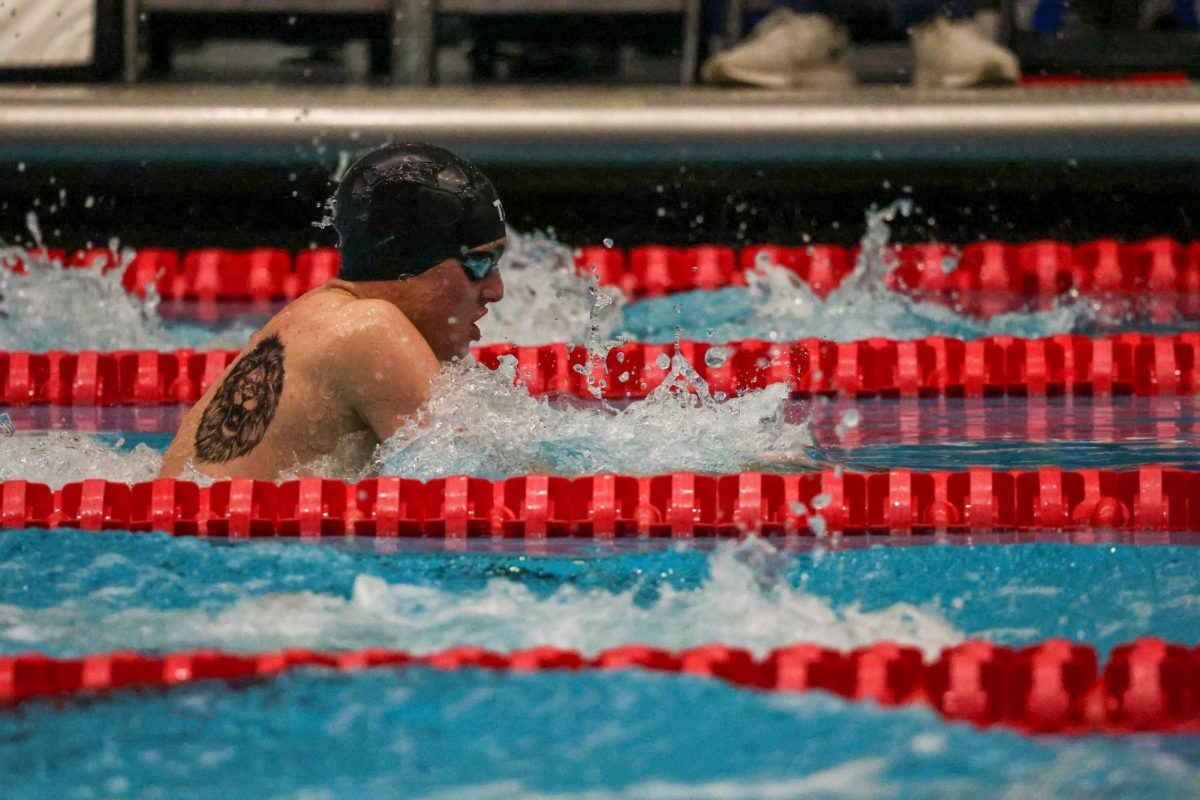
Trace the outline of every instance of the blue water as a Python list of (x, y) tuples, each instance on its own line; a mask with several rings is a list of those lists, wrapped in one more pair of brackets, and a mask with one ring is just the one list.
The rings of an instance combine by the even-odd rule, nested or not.
[(348, 649), (379, 645), (425, 652), (468, 643), (504, 650), (547, 643), (591, 652), (634, 641), (679, 648), (717, 640), (761, 651), (807, 639), (845, 648), (881, 639), (900, 639), (934, 652), (971, 636), (1014, 646), (1060, 636), (1092, 644), (1102, 652), (1139, 636), (1154, 635), (1191, 645), (1200, 642), (1200, 548), (1189, 546), (1079, 545), (1051, 543), (790, 550), (757, 540), (702, 548), (643, 542), (611, 549), (579, 543), (542, 556), (514, 546), (479, 545), (467, 552), (430, 552), (431, 544), (253, 542), (225, 544), (153, 534), (0, 531), (0, 652), (40, 651), (60, 656), (123, 648), (162, 650), (215, 646), (245, 651), (294, 646)]
[[(951, 305), (943, 301), (905, 302), (899, 294), (884, 290), (857, 303), (853, 297), (814, 306), (814, 313), (782, 304), (763, 310), (764, 301), (788, 299), (757, 296), (750, 290), (739, 286), (715, 290), (698, 290), (638, 301), (624, 307), (621, 333), (636, 341), (670, 342), (678, 335), (685, 339), (722, 342), (749, 339), (786, 340), (814, 336), (842, 341), (879, 335), (903, 339), (934, 335), (951, 336), (969, 340), (997, 334), (1038, 337), (1070, 332), (1093, 335), (1130, 331), (1165, 334), (1194, 329), (1196, 320), (1177, 315), (1159, 321), (1146, 311), (1149, 300), (1110, 302), (1104, 312), (1093, 312), (1092, 305), (1084, 301), (1073, 307), (1067, 297), (1060, 300), (1061, 313), (1045, 313), (1022, 304), (1022, 298), (1002, 293), (988, 293), (987, 298), (1004, 306), (1026, 309), (989, 318), (951, 311)], [(1171, 303), (1170, 295), (1157, 298), (1159, 303)], [(872, 306), (882, 317), (871, 317)]]
[(212, 682), (171, 691), (121, 692), (94, 701), (58, 703), (36, 701), (0, 714), (0, 774), (4, 774), (7, 798), (430, 798), (484, 800), (491, 798), (674, 798), (678, 800), (783, 798), (1178, 798), (1193, 797), (1200, 780), (1200, 737), (1035, 739), (999, 729), (985, 731), (943, 722), (924, 709), (885, 710), (820, 694), (778, 695), (740, 690), (713, 680), (639, 673), (511, 675), (472, 670), (450, 673), (411, 668), (341, 675), (311, 671), (235, 688)]
[[(677, 649), (716, 640), (762, 652), (801, 640), (845, 649), (887, 639), (916, 646), (930, 654), (974, 636), (1014, 647), (1059, 636), (1091, 644), (1104, 656), (1118, 643), (1149, 634), (1190, 645), (1200, 643), (1200, 547), (1049, 543), (902, 547), (787, 546), (757, 541), (708, 545), (551, 543), (542, 550), (481, 543), (461, 552), (437, 552), (442, 543), (223, 543), (118, 532), (95, 534), (68, 531), (0, 531), (0, 654), (35, 650), (62, 657), (116, 649), (155, 651), (211, 647), (250, 652), (298, 645), (333, 650), (381, 646), (424, 652), (470, 643), (501, 650), (548, 644), (591, 652), (635, 641)], [(1200, 783), (1200, 737), (1034, 738), (946, 723), (923, 709), (883, 710), (822, 695), (771, 695), (692, 678), (639, 673), (514, 675), (410, 669), (342, 675), (305, 671), (268, 682), (234, 686), (218, 683), (55, 702), (40, 700), (0, 711), (0, 798), (401, 797), (479, 798), (1110, 797), (1193, 798)], [(811, 411), (816, 438), (832, 461), (854, 467), (1128, 467), (1151, 462), (1200, 468), (1200, 409), (1195, 398), (820, 402), (795, 407), (797, 421)], [(1077, 310), (983, 321), (887, 297), (886, 308), (866, 301), (797, 313), (784, 291), (762, 315), (749, 289), (728, 289), (627, 304), (620, 332), (645, 340), (818, 336), (846, 339), (882, 332), (904, 337), (939, 332), (970, 338), (998, 331), (1028, 336), (1085, 328), (1094, 321)], [(140, 443), (161, 451), (169, 440), (179, 410), (133, 409), (116, 426), (93, 426), (106, 446), (129, 454)], [(235, 341), (249, 333), (249, 317), (229, 327), (176, 318), (167, 324), (176, 341), (203, 347), (217, 332)], [(53, 409), (16, 413), (17, 428), (75, 428), (93, 409)], [(565, 428), (545, 434), (546, 470), (565, 463)], [(737, 431), (727, 426), (716, 433), (718, 447)]]

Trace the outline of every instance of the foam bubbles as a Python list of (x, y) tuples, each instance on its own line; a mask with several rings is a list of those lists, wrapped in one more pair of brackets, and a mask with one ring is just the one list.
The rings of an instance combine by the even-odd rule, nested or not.
[(972, 339), (990, 335), (1042, 336), (1070, 332), (1093, 321), (1095, 311), (1086, 304), (1069, 297), (1058, 299), (1050, 309), (1036, 312), (1012, 312), (985, 318), (967, 315), (943, 303), (919, 300), (887, 287), (887, 276), (896, 265), (896, 253), (890, 245), (891, 222), (912, 212), (911, 200), (899, 200), (884, 208), (866, 212), (866, 228), (853, 271), (823, 300), (795, 272), (773, 264), (764, 253), (756, 267), (746, 273), (747, 288), (729, 288), (715, 292), (695, 292), (633, 304), (624, 309), (626, 332), (643, 341), (665, 341), (680, 332), (684, 338), (717, 341), (756, 339), (785, 341), (811, 337), (848, 341), (880, 336), (901, 340), (943, 335)]
[(249, 589), (227, 606), (179, 609), (146, 607), (112, 609), (106, 604), (72, 599), (51, 607), (0, 606), (0, 636), (12, 647), (60, 652), (78, 650), (80, 624), (88, 627), (88, 650), (220, 648), (245, 652), (298, 646), (333, 650), (380, 646), (427, 653), (458, 645), (475, 645), (503, 651), (547, 644), (591, 653), (632, 641), (676, 650), (715, 641), (746, 647), (759, 655), (792, 642), (808, 642), (845, 649), (883, 640), (914, 646), (931, 655), (966, 638), (937, 609), (902, 602), (866, 612), (856, 605), (842, 607), (787, 583), (787, 558), (766, 541), (751, 538), (738, 543), (725, 542), (709, 555), (708, 578), (692, 589), (660, 584), (656, 598), (648, 602), (640, 584), (620, 591), (563, 584), (548, 594), (531, 584), (496, 577), (475, 591), (387, 581), (378, 576), (358, 574), (349, 597), (312, 591), (293, 591), (254, 596)]
[(0, 481), (18, 479), (47, 484), (56, 490), (65, 484), (93, 478), (102, 478), (117, 482), (133, 483), (150, 480), (156, 477), (162, 461), (162, 455), (142, 442), (129, 450), (122, 450), (120, 441), (113, 445), (95, 437), (75, 432), (53, 431), (44, 434), (28, 435), (22, 434), (0, 438)]
[[(151, 285), (144, 299), (126, 291), (122, 282), (125, 271), (131, 266), (135, 253), (112, 242), (116, 266), (105, 271), (99, 267), (69, 267), (42, 252), (0, 246), (0, 349), (36, 352), (55, 350), (149, 350), (170, 351), (187, 347), (240, 349), (254, 329), (242, 323), (220, 332), (205, 331), (200, 342), (194, 332), (178, 336), (164, 322), (158, 312), (159, 298)], [(40, 232), (32, 218), (29, 225), (40, 248)], [(25, 265), (25, 272), (18, 274), (8, 267), (16, 262)]]
[(0, 267), (0, 349), (42, 352), (55, 349), (107, 351), (125, 349), (171, 350), (177, 347), (157, 312), (158, 296), (151, 290), (145, 300), (127, 292), (122, 284), (122, 276), (133, 260), (133, 251), (127, 250), (118, 254), (119, 266), (106, 272), (98, 268), (65, 267), (59, 260), (18, 248), (0, 248), (0, 265), (18, 262), (25, 264), (26, 274), (17, 274), (5, 266)]
[(523, 234), (510, 230), (502, 268), (506, 297), (492, 307), (480, 323), (483, 342), (509, 342), (521, 345), (532, 345), (553, 342), (584, 342), (594, 335), (609, 337), (620, 327), (624, 298), (616, 287), (599, 288), (595, 276), (577, 274), (571, 250), (543, 233)]
[[(430, 403), (380, 448), (376, 461), (384, 473), (426, 479), (457, 474), (471, 474), (494, 479), (522, 473), (579, 474), (602, 472), (649, 474), (676, 471), (726, 473), (749, 469), (813, 469), (814, 445), (806, 419), (793, 419), (786, 386), (777, 385), (718, 403), (710, 397), (700, 378), (680, 355), (675, 357), (676, 372), (648, 397), (620, 408), (598, 403), (556, 402), (531, 396), (523, 386), (514, 386), (511, 364), (495, 372), (469, 361), (447, 369), (437, 380)], [(689, 383), (697, 389), (696, 395), (682, 388)]]

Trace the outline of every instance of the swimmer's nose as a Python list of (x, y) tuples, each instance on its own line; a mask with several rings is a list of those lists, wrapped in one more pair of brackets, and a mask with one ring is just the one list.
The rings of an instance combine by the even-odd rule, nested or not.
[(495, 303), (501, 301), (504, 295), (504, 289), (503, 280), (499, 270), (493, 270), (484, 280), (481, 287), (481, 298), (484, 303)]

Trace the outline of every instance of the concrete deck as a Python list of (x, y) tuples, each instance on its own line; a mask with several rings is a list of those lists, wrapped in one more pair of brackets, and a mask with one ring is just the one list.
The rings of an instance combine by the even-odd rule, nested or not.
[(138, 160), (272, 162), (283, 160), (328, 160), (330, 151), (350, 150), (396, 138), (435, 141), (491, 163), (552, 165), (706, 163), (823, 164), (871, 162), (939, 164), (1085, 161), (1132, 163), (1200, 161), (1200, 86), (1093, 86), (936, 92), (887, 87), (861, 88), (839, 94), (695, 88), (478, 88), (140, 86), (0, 87), (0, 159), (134, 162)]

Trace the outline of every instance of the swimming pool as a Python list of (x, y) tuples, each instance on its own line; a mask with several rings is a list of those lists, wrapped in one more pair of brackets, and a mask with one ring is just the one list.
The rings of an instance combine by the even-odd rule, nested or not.
[[(1073, 679), (1083, 654), (1049, 662), (1080, 705), (1124, 644), (1148, 636), (1187, 646), (1139, 677), (1189, 715), (1197, 700), (1177, 675), (1200, 665), (1200, 550), (1195, 545), (1198, 402), (1194, 393), (1191, 295), (1038, 296), (1011, 290), (914, 299), (886, 288), (886, 213), (869, 217), (858, 270), (843, 274), (844, 291), (818, 292), (783, 266), (747, 273), (746, 284), (648, 296), (619, 293), (578, 275), (571, 252), (537, 236), (519, 245), (509, 293), (487, 333), (526, 351), (481, 350), (480, 362), (447, 373), (422, 434), (379, 452), (401, 498), (461, 492), (463, 537), (425, 506), (411, 502), (394, 539), (347, 521), (382, 495), (333, 462), (316, 470), (328, 479), (271, 486), (154, 483), (158, 460), (184, 409), (162, 376), (191, 374), (189, 349), (237, 348), (272, 303), (142, 302), (127, 296), (118, 276), (50, 269), (6, 290), (43, 312), (8, 318), (6, 348), (49, 355), (8, 357), (1, 385), (11, 392), (19, 360), (31, 395), (7, 409), (17, 435), (1, 440), (0, 533), (0, 692), (34, 684), (2, 657), (33, 651), (68, 660), (129, 649), (190, 664), (189, 652), (214, 648), (267, 660), (288, 647), (338, 654), (385, 647), (427, 658), (469, 644), (505, 654), (550, 645), (589, 659), (632, 642), (676, 652), (717, 642), (760, 658), (800, 641), (848, 652), (892, 641), (931, 663), (972, 639), (1025, 654), (1057, 638), (1094, 648), (1100, 677)], [(687, 673), (470, 667), (457, 670), (422, 664), (358, 671), (303, 668), (276, 675), (28, 698), (0, 712), (0, 765), (12, 797), (379, 797), (935, 797), (1001, 793), (1015, 797), (1189, 797), (1200, 776), (1200, 740), (1193, 734), (1037, 735), (943, 719), (937, 702), (886, 707), (833, 692), (766, 691)], [(1109, 373), (1089, 343), (1086, 382), (1061, 364), (1075, 344), (1111, 336)], [(584, 343), (606, 360), (602, 387), (589, 368), (538, 344)], [(783, 380), (740, 385), (739, 368), (771, 374), (772, 347), (795, 339)], [(65, 318), (48, 301), (69, 296), (111, 311), (95, 323)], [(212, 541), (188, 535), (231, 536), (327, 533), (319, 540)], [(624, 527), (617, 538), (597, 537), (600, 494)], [(936, 358), (961, 358), (963, 384), (936, 377)], [(134, 518), (178, 535), (119, 530)], [(895, 390), (870, 383), (888, 357)], [(1072, 706), (1075, 721), (1111, 711)], [(1162, 333), (1161, 340), (1119, 339), (1133, 331)], [(743, 508), (776, 526), (740, 522)], [(86, 351), (130, 350), (112, 359)], [(638, 385), (652, 371), (664, 385)], [(748, 338), (757, 350), (724, 346)], [(665, 343), (651, 352), (629, 341)]]
[[(1093, 643), (1105, 657), (1116, 643), (1150, 632), (1175, 641), (1196, 641), (1196, 547), (1051, 543), (914, 547), (788, 547), (757, 540), (706, 547), (637, 543), (615, 548), (580, 543), (544, 556), (498, 543), (442, 556), (414, 546), (253, 543), (224, 546), (146, 534), (10, 531), (0, 534), (5, 573), (40, 579), (3, 581), (1, 653), (38, 650), (58, 657), (129, 648), (151, 653), (210, 647), (241, 653), (295, 647), (340, 651), (394, 645), (421, 654), (469, 641), (502, 652), (546, 644), (593, 653), (631, 640), (674, 650), (718, 640), (759, 653), (800, 639), (845, 649), (887, 639), (931, 653), (973, 637), (1015, 647), (1056, 636)], [(824, 694), (766, 694), (695, 677), (653, 673), (453, 672), (408, 667), (339, 674), (306, 670), (261, 682), (113, 692), (91, 700), (31, 700), (0, 716), (4, 766), (18, 797), (35, 797), (52, 785), (64, 796), (154, 796), (151, 786), (177, 797), (250, 790), (267, 796), (372, 796), (400, 791), (412, 796), (469, 797), (933, 797), (999, 788), (1016, 796), (1188, 796), (1200, 765), (1195, 737), (1039, 738), (943, 721), (924, 707), (885, 709)]]

